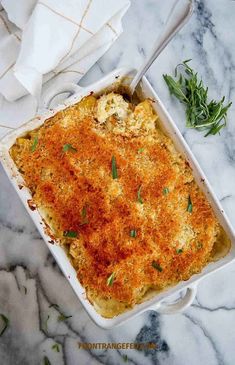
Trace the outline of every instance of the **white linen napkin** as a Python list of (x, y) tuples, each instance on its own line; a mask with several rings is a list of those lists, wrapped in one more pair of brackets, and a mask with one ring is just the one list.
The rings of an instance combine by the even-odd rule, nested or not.
[(129, 0), (27, 0), (0, 0), (0, 93), (9, 101), (13, 101), (29, 93), (39, 100), (42, 84), (55, 76), (60, 80), (63, 73), (72, 73), (74, 81), (78, 81), (88, 70), (107, 50), (122, 32), (122, 26), (121, 21), (123, 16), (130, 4)]

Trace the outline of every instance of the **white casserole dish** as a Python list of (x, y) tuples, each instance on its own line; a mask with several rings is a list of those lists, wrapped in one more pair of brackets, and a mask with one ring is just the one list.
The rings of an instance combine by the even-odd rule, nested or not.
[[(71, 264), (67, 255), (61, 246), (50, 244), (51, 238), (45, 231), (45, 226), (37, 209), (33, 210), (30, 209), (28, 202), (32, 197), (28, 189), (23, 186), (23, 180), (10, 156), (9, 151), (10, 147), (14, 144), (16, 138), (28, 131), (37, 128), (48, 118), (52, 116), (60, 110), (79, 101), (83, 97), (93, 92), (98, 93), (117, 82), (117, 79), (121, 79), (126, 76), (130, 77), (134, 72), (134, 70), (124, 68), (114, 71), (89, 87), (81, 88), (74, 84), (67, 84), (47, 95), (47, 99), (50, 101), (52, 97), (60, 93), (69, 92), (74, 93), (64, 103), (37, 116), (19, 128), (8, 134), (0, 141), (0, 158), (3, 166), (10, 180), (52, 254), (86, 310), (95, 323), (101, 327), (107, 329), (119, 325), (128, 320), (148, 310), (156, 310), (161, 313), (175, 313), (183, 310), (190, 305), (195, 297), (197, 286), (201, 279), (210, 274), (224, 267), (235, 260), (235, 233), (226, 215), (205, 176), (185, 141), (162, 103), (145, 77), (141, 82), (141, 92), (145, 98), (148, 97), (156, 101), (152, 104), (160, 118), (163, 130), (170, 136), (177, 148), (185, 157), (188, 161), (193, 171), (193, 174), (199, 186), (203, 190), (211, 204), (217, 218), (227, 235), (231, 241), (231, 248), (227, 255), (215, 262), (211, 262), (205, 267), (201, 273), (192, 276), (189, 280), (182, 282), (159, 293), (147, 301), (137, 305), (132, 309), (111, 319), (105, 318), (98, 314), (93, 306), (86, 298), (85, 291), (79, 282), (75, 271)], [(164, 302), (172, 295), (186, 290), (185, 295), (171, 305)]]

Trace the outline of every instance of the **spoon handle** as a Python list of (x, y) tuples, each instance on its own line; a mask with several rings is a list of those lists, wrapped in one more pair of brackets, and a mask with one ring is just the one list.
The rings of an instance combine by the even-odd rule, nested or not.
[(186, 23), (192, 15), (193, 9), (193, 0), (176, 0), (170, 12), (162, 31), (160, 35), (157, 39), (151, 52), (145, 61), (142, 65), (133, 79), (130, 85), (130, 91), (131, 95), (133, 94), (137, 85), (141, 79), (148, 69), (166, 46), (178, 32)]

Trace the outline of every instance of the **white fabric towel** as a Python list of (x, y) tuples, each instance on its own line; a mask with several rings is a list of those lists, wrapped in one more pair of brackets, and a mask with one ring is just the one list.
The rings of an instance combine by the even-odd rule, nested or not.
[(9, 101), (13, 101), (29, 93), (39, 100), (42, 84), (57, 75), (59, 83), (63, 79), (62, 74), (67, 73), (73, 74), (73, 80), (77, 82), (88, 70), (107, 50), (122, 32), (122, 17), (130, 5), (129, 0), (27, 0), (0, 0), (0, 93)]

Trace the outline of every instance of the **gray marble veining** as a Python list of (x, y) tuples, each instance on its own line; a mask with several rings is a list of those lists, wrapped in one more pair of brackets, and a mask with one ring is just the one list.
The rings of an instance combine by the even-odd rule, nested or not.
[[(10, 326), (0, 338), (0, 365), (30, 365), (43, 364), (43, 357), (47, 356), (52, 365), (89, 365), (108, 364), (113, 365), (124, 364), (197, 365), (201, 364), (214, 365), (233, 365), (235, 361), (235, 265), (231, 265), (227, 268), (207, 278), (200, 283), (196, 300), (190, 308), (182, 314), (162, 316), (153, 311), (146, 313), (116, 329), (105, 331), (93, 324), (77, 299), (71, 288), (59, 269), (8, 181), (0, 166), (0, 313), (4, 313), (10, 320)], [(219, 98), (225, 95), (227, 99), (235, 101), (235, 35), (234, 31), (235, 1), (229, 0), (197, 0), (192, 19), (170, 44), (148, 72), (147, 76), (169, 111), (207, 176), (231, 221), (235, 227), (235, 142), (234, 103), (229, 113), (228, 124), (222, 131), (220, 135), (204, 138), (203, 134), (185, 128), (185, 120), (183, 108), (174, 98), (170, 97), (162, 77), (162, 73), (172, 73), (175, 65), (185, 59), (192, 58), (192, 64), (209, 86), (210, 97)], [(138, 66), (150, 48), (162, 25), (172, 1), (148, 0), (133, 0), (132, 5), (124, 20), (124, 32), (113, 46), (82, 80), (81, 85), (88, 84), (117, 67), (124, 65)], [(26, 97), (12, 104), (0, 99), (0, 124), (9, 126), (0, 130), (0, 135), (5, 134), (9, 127), (14, 123), (29, 119), (35, 112), (35, 106), (31, 97)], [(86, 350), (78, 349), (78, 342), (149, 342), (157, 343), (157, 348), (143, 351), (131, 350)], [(64, 321), (57, 321), (61, 314), (72, 317)], [(59, 353), (51, 348), (56, 342), (59, 346)]]

